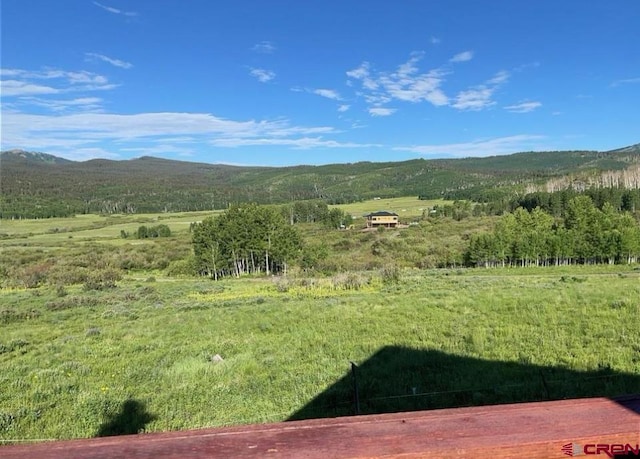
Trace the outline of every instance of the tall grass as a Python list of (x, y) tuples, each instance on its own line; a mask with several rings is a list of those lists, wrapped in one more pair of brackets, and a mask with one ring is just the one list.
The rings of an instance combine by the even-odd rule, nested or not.
[[(439, 270), (433, 271), (403, 270), (396, 282), (369, 282), (357, 289), (332, 286), (359, 283), (364, 279), (380, 279), (380, 273), (356, 273), (358, 281), (308, 278), (306, 287), (292, 284), (291, 289), (279, 289), (270, 279), (245, 279), (217, 282), (160, 278), (150, 286), (126, 277), (114, 289), (83, 290), (82, 286), (70, 287), (62, 299), (49, 286), (30, 290), (0, 290), (0, 428), (0, 439), (89, 437), (115, 416), (127, 400), (138, 400), (151, 413), (145, 431), (159, 431), (288, 419), (348, 374), (350, 360), (363, 365), (385, 347), (402, 347), (426, 353), (438, 352), (456, 359), (468, 358), (497, 363), (490, 381), (499, 389), (501, 382), (515, 378), (507, 364), (578, 373), (606, 371), (637, 376), (624, 386), (611, 385), (603, 395), (615, 395), (621, 390), (640, 391), (634, 384), (640, 376), (637, 357), (640, 347), (637, 321), (640, 316), (640, 279), (637, 271), (612, 272), (610, 268), (593, 267), (576, 272), (574, 282), (564, 273), (532, 268), (524, 275), (515, 271)], [(483, 401), (476, 379), (443, 367), (441, 381), (433, 368), (424, 375), (416, 367), (393, 383), (402, 396), (414, 387), (427, 392), (436, 388), (473, 391), (472, 401)], [(576, 395), (569, 380), (557, 394)], [(363, 390), (375, 393), (376, 387), (363, 380)], [(316, 288), (322, 295), (299, 294)], [(223, 361), (211, 360), (218, 353)]]

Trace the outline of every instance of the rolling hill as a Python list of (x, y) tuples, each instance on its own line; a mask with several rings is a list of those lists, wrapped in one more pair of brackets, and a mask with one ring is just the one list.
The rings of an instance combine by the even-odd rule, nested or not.
[(101, 159), (77, 162), (42, 153), (13, 150), (0, 152), (0, 218), (16, 218), (64, 216), (80, 213), (122, 213), (205, 210), (226, 208), (229, 203), (240, 202), (277, 203), (309, 199), (323, 199), (331, 203), (352, 202), (377, 196), (388, 197), (419, 195), (428, 198), (460, 198), (482, 200), (492, 199), (520, 193), (534, 185), (541, 185), (552, 179), (586, 176), (609, 171), (621, 171), (640, 164), (640, 144), (606, 152), (590, 151), (532, 152), (482, 158), (412, 160), (400, 162), (365, 162), (316, 166), (268, 167), (247, 167), (179, 161), (148, 157), (120, 161)]

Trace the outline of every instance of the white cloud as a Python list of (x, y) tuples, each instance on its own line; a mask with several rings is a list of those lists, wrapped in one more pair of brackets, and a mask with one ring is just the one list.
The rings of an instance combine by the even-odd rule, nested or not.
[(532, 111), (542, 106), (542, 103), (537, 101), (526, 101), (520, 103), (503, 107), (508, 111), (514, 113), (527, 113)]
[(275, 52), (276, 48), (274, 44), (272, 42), (268, 41), (261, 41), (253, 46), (251, 49), (256, 52), (267, 54), (271, 54), (271, 53)]
[(115, 152), (130, 148), (137, 148), (136, 143), (142, 148), (152, 145), (171, 145), (176, 152), (189, 153), (191, 149), (190, 144), (206, 144), (218, 146), (279, 145), (300, 148), (327, 147), (356, 147), (361, 144), (343, 143), (324, 137), (339, 132), (329, 126), (295, 126), (285, 119), (236, 121), (222, 118), (206, 113), (143, 113), (128, 115), (101, 113), (83, 113), (48, 115), (37, 115), (6, 111), (3, 115), (2, 149), (22, 148), (43, 150), (54, 154), (59, 153), (66, 157), (65, 152), (78, 149), (102, 148), (106, 145), (114, 145)]
[(250, 70), (250, 74), (259, 80), (260, 82), (265, 83), (270, 81), (274, 79), (276, 76), (275, 72), (269, 70), (258, 68), (251, 68)]
[[(1, 69), (1, 75), (11, 77), (13, 79), (1, 81), (2, 97), (13, 97), (52, 94), (57, 94), (66, 92), (81, 91), (109, 90), (115, 88), (117, 85), (109, 83), (108, 79), (101, 75), (85, 71), (66, 71), (50, 68), (37, 71), (31, 71), (20, 69)], [(46, 80), (48, 84), (42, 84), (39, 80)]]
[(433, 37), (430, 37), (429, 41), (432, 45), (436, 45), (441, 43), (441, 39), (437, 37), (431, 36)]
[(138, 13), (134, 12), (125, 11), (99, 3), (94, 1), (93, 4), (108, 12), (115, 14), (124, 15), (124, 16), (133, 17), (138, 15)]
[(24, 104), (42, 107), (55, 112), (62, 112), (67, 110), (100, 111), (102, 108), (102, 99), (95, 97), (84, 97), (72, 99), (46, 99), (34, 97), (23, 97), (20, 102)]
[(437, 156), (443, 155), (457, 157), (482, 157), (515, 153), (524, 151), (553, 149), (553, 147), (544, 146), (538, 142), (546, 138), (540, 135), (528, 135), (524, 134), (490, 139), (482, 139), (464, 143), (447, 144), (439, 145), (421, 145), (405, 147), (396, 147), (394, 150), (415, 152), (422, 155)]
[(490, 107), (496, 103), (491, 99), (495, 89), (484, 86), (480, 87), (459, 92), (452, 106), (453, 107), (460, 110), (465, 110), (478, 111)]
[(510, 77), (510, 73), (506, 71), (499, 71), (496, 75), (487, 81), (488, 84), (497, 85), (499, 85), (507, 82)]
[(0, 93), (3, 97), (24, 96), (48, 94), (55, 94), (61, 91), (58, 89), (48, 86), (15, 80), (2, 80), (0, 83)]
[(495, 92), (499, 89), (501, 85), (507, 82), (510, 76), (509, 72), (501, 71), (481, 85), (476, 86), (466, 90), (460, 91), (456, 96), (454, 101), (451, 105), (452, 107), (460, 110), (479, 111), (491, 107), (497, 103), (492, 99)]
[(365, 61), (360, 66), (345, 73), (350, 78), (361, 80), (364, 88), (368, 90), (376, 90), (378, 87), (378, 83), (370, 77), (370, 64)]
[(449, 99), (441, 88), (448, 71), (441, 68), (436, 68), (426, 72), (419, 72), (418, 63), (423, 59), (423, 53), (413, 53), (407, 61), (398, 66), (394, 72), (372, 72), (369, 62), (364, 62), (358, 67), (346, 73), (348, 77), (361, 82), (362, 88), (357, 94), (362, 97), (374, 109), (394, 100), (416, 103), (423, 102), (428, 102), (438, 107), (449, 104)]
[(363, 144), (351, 142), (340, 142), (332, 140), (327, 140), (320, 137), (302, 137), (300, 138), (252, 138), (248, 139), (244, 138), (223, 138), (212, 140), (209, 144), (219, 147), (233, 147), (256, 146), (287, 146), (297, 149), (326, 148), (365, 148), (380, 147), (383, 145), (377, 144)]
[(473, 52), (471, 51), (465, 51), (460, 53), (459, 53), (452, 57), (449, 61), (449, 62), (454, 63), (465, 62), (471, 60), (473, 57)]
[(120, 155), (106, 149), (98, 147), (77, 147), (69, 151), (61, 150), (65, 152), (61, 155), (60, 152), (53, 151), (52, 154), (58, 153), (57, 156), (61, 156), (74, 161), (85, 161), (96, 158), (117, 160), (122, 159)]
[(349, 110), (351, 106), (346, 104), (343, 104), (339, 105), (337, 110), (340, 112), (345, 112)]
[(365, 61), (360, 66), (355, 69), (346, 72), (347, 76), (351, 78), (358, 79), (363, 79), (368, 76), (369, 76), (369, 68), (370, 64), (369, 63)]
[(316, 89), (312, 91), (312, 92), (317, 95), (334, 100), (341, 100), (341, 97), (339, 93), (335, 90), (331, 89)]
[(117, 59), (111, 58), (107, 56), (101, 54), (95, 53), (85, 53), (85, 56), (90, 60), (99, 60), (120, 68), (128, 69), (134, 66), (131, 63)]
[(372, 107), (368, 109), (368, 111), (371, 116), (382, 117), (389, 116), (396, 112), (396, 109), (390, 108), (376, 107)]

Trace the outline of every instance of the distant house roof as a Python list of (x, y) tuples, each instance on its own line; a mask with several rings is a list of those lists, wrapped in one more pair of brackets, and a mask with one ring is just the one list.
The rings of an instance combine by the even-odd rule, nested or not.
[(375, 212), (365, 215), (365, 217), (380, 216), (398, 216), (398, 214), (392, 212), (384, 211), (378, 211), (376, 212)]

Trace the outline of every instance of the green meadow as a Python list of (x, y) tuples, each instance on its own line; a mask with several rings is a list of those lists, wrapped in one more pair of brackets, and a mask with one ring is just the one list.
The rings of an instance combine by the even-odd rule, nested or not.
[(428, 211), (437, 205), (443, 205), (452, 203), (453, 202), (440, 199), (424, 200), (420, 200), (413, 196), (408, 197), (373, 199), (354, 203), (331, 206), (339, 208), (351, 214), (355, 217), (357, 222), (359, 217), (372, 212), (383, 210), (394, 212), (398, 214), (401, 219), (411, 219), (422, 216), (424, 211)]
[[(589, 396), (612, 396), (640, 392), (640, 270), (631, 265), (482, 269), (420, 269), (401, 263), (392, 269), (385, 264), (366, 264), (375, 243), (384, 249), (384, 259), (416, 246), (426, 233), (459, 246), (469, 234), (491, 225), (490, 220), (428, 222), (405, 230), (366, 233), (306, 228), (305, 238), (339, 245), (338, 266), (348, 266), (348, 258), (362, 259), (361, 267), (332, 273), (294, 271), (289, 277), (247, 277), (217, 281), (180, 274), (176, 268), (190, 252), (189, 225), (211, 213), (102, 217), (88, 215), (65, 219), (1, 221), (0, 274), (27, 273), (33, 263), (47, 267), (50, 279), (60, 279), (73, 270), (112, 269), (119, 275), (99, 284), (40, 282), (29, 288), (6, 280), (0, 292), (0, 441), (79, 438), (100, 435), (133, 403), (137, 410), (129, 430), (149, 432), (267, 422), (353, 413), (350, 361), (358, 365), (361, 412), (368, 413)], [(418, 216), (432, 202), (407, 200), (380, 200), (340, 207), (355, 214), (384, 209)], [(120, 231), (134, 232), (139, 225), (167, 224), (174, 234), (165, 241), (120, 238)], [(365, 248), (366, 254), (352, 252)]]

